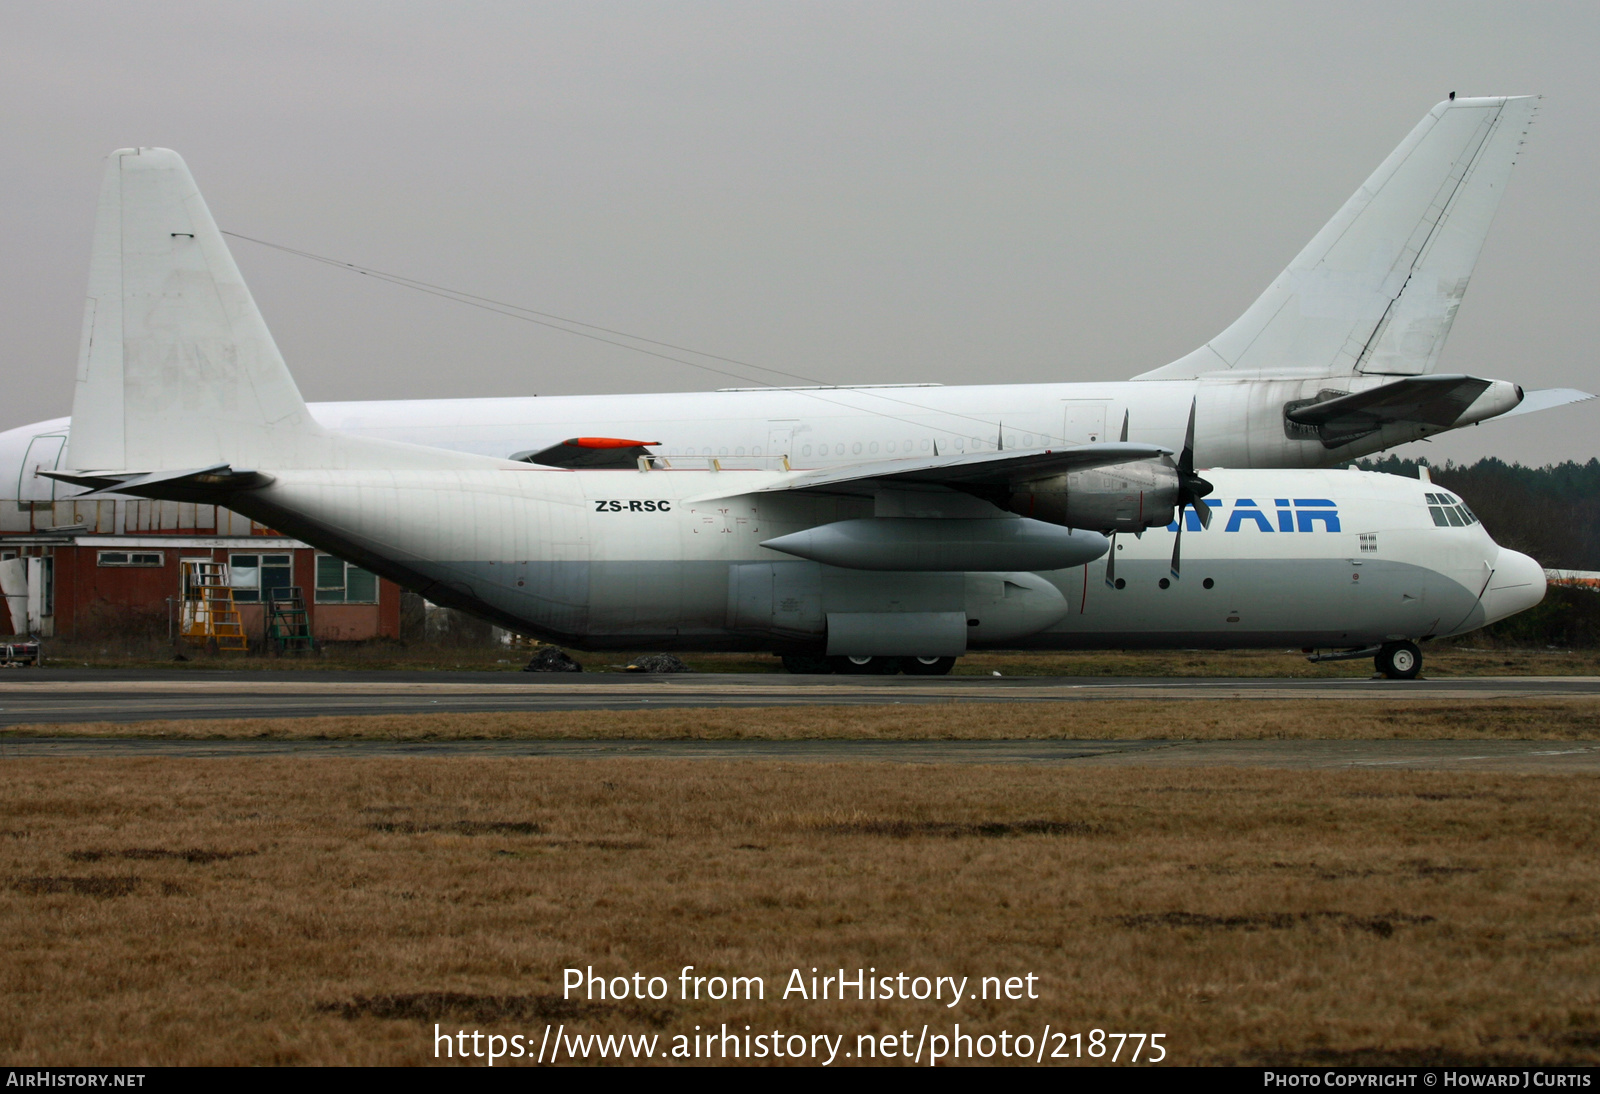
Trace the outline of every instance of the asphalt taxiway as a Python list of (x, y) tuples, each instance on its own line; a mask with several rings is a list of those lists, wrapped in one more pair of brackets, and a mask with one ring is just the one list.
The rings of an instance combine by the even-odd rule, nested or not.
[(1407, 699), (1478, 701), (1504, 699), (1600, 697), (1600, 677), (1452, 677), (1418, 680), (1243, 678), (795, 676), (780, 674), (689, 674), (675, 675), (367, 672), (111, 671), (48, 669), (0, 672), (0, 727), (63, 723), (349, 715), (719, 707), (1006, 702), (1033, 703), (1134, 700), (1306, 700), (1393, 701)]
[(1600, 742), (1426, 740), (1422, 741), (1112, 741), (1078, 740), (910, 741), (812, 740), (786, 741), (506, 740), (488, 741), (176, 740), (172, 739), (0, 737), (0, 763), (9, 758), (262, 758), (535, 757), (577, 759), (696, 760), (810, 763), (981, 764), (1043, 766), (1240, 767), (1300, 770), (1387, 769), (1542, 774), (1600, 774)]

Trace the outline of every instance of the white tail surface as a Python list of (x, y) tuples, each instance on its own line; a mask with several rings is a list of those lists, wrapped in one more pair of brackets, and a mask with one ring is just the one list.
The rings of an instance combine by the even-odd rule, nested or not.
[(1272, 377), (1355, 374), (1416, 375), (1433, 371), (1537, 105), (1536, 97), (1493, 97), (1442, 101), (1430, 112), (1243, 315), (1209, 343), (1177, 361), (1136, 379), (1189, 379), (1215, 373)]
[(290, 437), (320, 435), (249, 291), (182, 158), (168, 149), (122, 149), (111, 155), (101, 194), (94, 241), (67, 464), (78, 469), (148, 469), (196, 466), (224, 462), (253, 467), (281, 450)]
[(68, 451), (61, 465), (79, 471), (154, 472), (231, 465), (235, 470), (483, 466), (503, 461), (388, 441), (352, 438), (326, 430), (313, 419), (183, 159), (170, 149), (122, 149), (111, 155), (100, 197)]

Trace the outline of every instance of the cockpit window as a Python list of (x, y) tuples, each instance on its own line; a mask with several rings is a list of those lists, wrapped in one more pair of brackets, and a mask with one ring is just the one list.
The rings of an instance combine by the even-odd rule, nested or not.
[(1438, 527), (1463, 527), (1479, 523), (1479, 520), (1465, 504), (1460, 502), (1450, 494), (1440, 493), (1426, 493), (1426, 498), (1433, 523)]

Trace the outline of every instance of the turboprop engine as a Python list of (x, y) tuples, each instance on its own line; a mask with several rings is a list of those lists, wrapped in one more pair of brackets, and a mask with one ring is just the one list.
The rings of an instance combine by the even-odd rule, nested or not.
[(1172, 522), (1174, 509), (1180, 503), (1181, 483), (1179, 471), (1168, 461), (1149, 460), (1054, 475), (1044, 479), (1015, 483), (1006, 499), (997, 502), (1003, 509), (1028, 518), (1070, 528), (1092, 529), (1101, 532), (1141, 532), (1148, 528), (1166, 526)]

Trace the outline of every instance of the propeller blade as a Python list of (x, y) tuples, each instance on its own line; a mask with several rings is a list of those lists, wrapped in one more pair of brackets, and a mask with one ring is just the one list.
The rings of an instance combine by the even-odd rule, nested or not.
[(1208, 529), (1212, 518), (1212, 510), (1209, 504), (1204, 501), (1198, 496), (1190, 500), (1204, 529)]
[(1184, 444), (1180, 457), (1178, 465), (1180, 472), (1188, 476), (1194, 473), (1194, 440), (1197, 400), (1192, 400), (1190, 413), (1188, 420)]
[(1108, 587), (1115, 588), (1115, 578), (1114, 569), (1117, 545), (1116, 540), (1116, 532), (1112, 532), (1110, 547), (1107, 556), (1107, 565), (1105, 577), (1105, 582)]
[(1172, 577), (1176, 580), (1180, 578), (1180, 561), (1181, 541), (1184, 525), (1184, 516), (1183, 507), (1179, 506), (1177, 517), (1177, 531), (1175, 535), (1173, 552), (1170, 567)]

